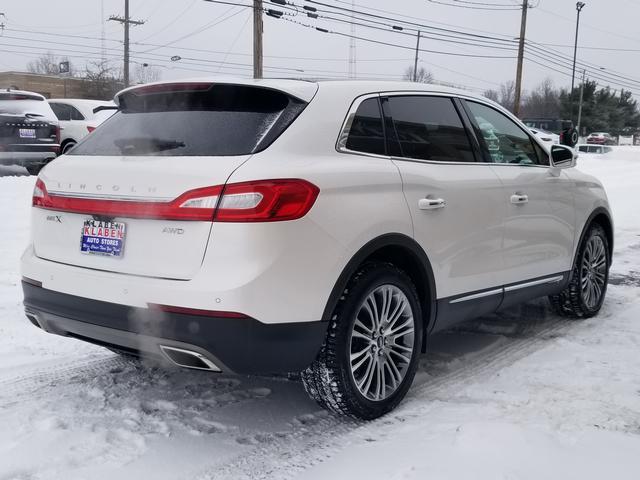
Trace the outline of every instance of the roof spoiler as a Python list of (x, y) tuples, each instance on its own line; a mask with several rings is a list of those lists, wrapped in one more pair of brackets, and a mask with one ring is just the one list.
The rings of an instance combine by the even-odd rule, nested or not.
[(97, 113), (101, 111), (108, 110), (117, 110), (120, 108), (116, 105), (103, 105), (96, 107), (93, 109), (93, 113)]

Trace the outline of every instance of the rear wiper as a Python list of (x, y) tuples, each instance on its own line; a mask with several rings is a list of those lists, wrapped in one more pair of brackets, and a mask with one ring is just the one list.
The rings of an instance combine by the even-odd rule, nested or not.
[(114, 144), (120, 149), (121, 153), (125, 154), (137, 152), (159, 152), (177, 149), (186, 147), (186, 145), (183, 141), (143, 137), (139, 137), (135, 138), (127, 138), (115, 140)]
[(114, 105), (102, 105), (97, 107), (96, 106), (93, 110), (93, 113), (97, 113), (101, 111), (108, 110), (118, 110), (119, 108), (118, 106)]
[(44, 115), (37, 113), (28, 113), (28, 112), (24, 114), (25, 117), (30, 118), (43, 117)]

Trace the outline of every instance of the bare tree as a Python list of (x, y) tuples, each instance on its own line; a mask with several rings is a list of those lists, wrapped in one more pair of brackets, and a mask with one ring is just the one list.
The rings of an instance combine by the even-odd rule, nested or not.
[(499, 90), (489, 89), (491, 90), (486, 90), (483, 94), (485, 97), (498, 103), (507, 109), (513, 111), (515, 100), (515, 81), (508, 81), (501, 84)]
[(560, 110), (560, 91), (556, 89), (551, 79), (547, 78), (536, 87), (529, 95), (525, 97), (522, 108), (522, 112), (523, 116), (532, 117), (555, 118), (559, 116)]
[(125, 87), (120, 70), (111, 66), (106, 62), (99, 61), (90, 63), (86, 67), (84, 78), (87, 83), (87, 90), (90, 97), (95, 99), (108, 100), (112, 98), (120, 90)]
[(502, 106), (510, 111), (514, 111), (515, 99), (515, 82), (510, 80), (510, 81), (505, 82), (500, 85), (500, 98), (499, 102)]
[[(417, 74), (415, 77), (415, 82), (426, 83), (433, 83), (434, 79), (432, 73), (427, 70), (423, 67), (419, 67), (417, 70)], [(404, 80), (414, 81), (414, 70), (413, 66), (406, 68), (403, 77)]]
[(484, 91), (483, 95), (487, 98), (497, 103), (499, 103), (499, 95), (498, 91), (491, 89)]
[(60, 63), (65, 62), (69, 62), (69, 75), (73, 75), (74, 71), (73, 66), (67, 57), (59, 57), (49, 51), (35, 60), (28, 62), (27, 67), (28, 72), (37, 74), (56, 75), (60, 74)]
[(149, 83), (158, 81), (161, 79), (162, 73), (161, 69), (158, 67), (145, 63), (141, 64), (136, 64), (134, 75), (137, 83)]

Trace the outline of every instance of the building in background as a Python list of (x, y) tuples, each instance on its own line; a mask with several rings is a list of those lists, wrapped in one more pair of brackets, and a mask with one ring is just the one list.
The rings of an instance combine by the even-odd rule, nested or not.
[(47, 98), (66, 98), (108, 100), (113, 99), (113, 94), (124, 87), (121, 82), (111, 79), (93, 79), (29, 73), (8, 71), (10, 72), (0, 72), (0, 89), (12, 88), (39, 93)]

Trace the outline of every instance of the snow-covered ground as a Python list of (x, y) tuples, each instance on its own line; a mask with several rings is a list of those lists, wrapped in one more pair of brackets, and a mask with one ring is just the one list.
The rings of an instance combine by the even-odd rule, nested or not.
[(15, 170), (0, 170), (0, 390), (0, 479), (243, 479), (516, 479), (640, 479), (640, 194), (640, 148), (618, 148), (614, 155), (580, 158), (578, 167), (601, 178), (608, 190), (616, 221), (615, 254), (607, 300), (599, 317), (584, 321), (567, 321), (552, 315), (544, 299), (472, 322), (433, 338), (408, 398), (391, 415), (367, 424), (326, 414), (307, 398), (298, 382), (281, 378), (235, 378), (190, 371), (166, 370), (128, 362), (107, 351), (74, 340), (46, 334), (31, 326), (22, 313), (17, 260), (28, 238), (28, 212), (34, 177), (18, 177)]

